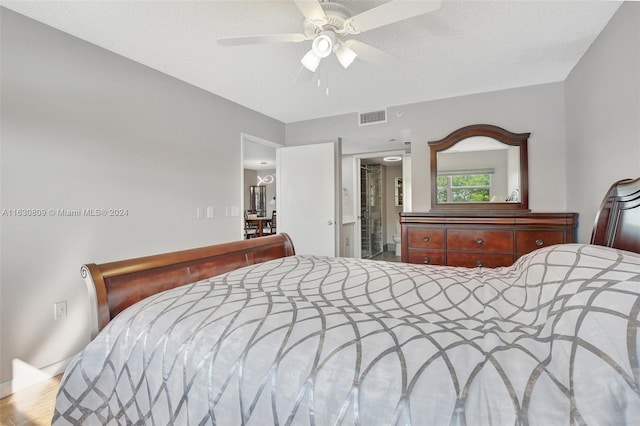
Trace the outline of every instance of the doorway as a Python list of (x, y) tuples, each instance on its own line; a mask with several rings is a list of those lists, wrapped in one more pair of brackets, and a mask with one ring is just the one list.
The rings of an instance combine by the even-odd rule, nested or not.
[[(353, 211), (352, 215), (353, 257), (360, 258), (400, 261), (400, 256), (396, 256), (396, 245), (400, 244), (399, 213), (407, 208), (404, 202), (410, 194), (404, 191), (402, 204), (396, 197), (397, 183), (402, 182), (402, 190), (406, 191), (410, 185), (410, 180), (404, 175), (410, 172), (410, 154), (403, 150), (362, 154), (354, 154), (352, 158), (353, 170)], [(396, 162), (388, 157), (395, 157)]]
[(276, 150), (284, 145), (242, 133), (241, 138), (241, 154), (242, 162), (240, 210), (241, 222), (240, 231), (243, 239), (245, 235), (244, 213), (250, 210), (257, 215), (271, 217), (272, 213), (276, 208), (276, 154)]
[[(286, 232), (294, 241), (296, 252), (317, 255), (339, 255), (339, 244), (341, 237), (342, 216), (340, 192), (342, 171), (340, 167), (341, 153), (341, 139), (329, 142), (292, 146), (286, 146), (248, 135), (242, 133), (242, 142), (241, 207), (239, 212), (241, 216), (251, 206), (249, 186), (266, 186), (266, 218), (271, 217), (270, 212), (277, 211), (277, 233)], [(244, 239), (244, 226), (240, 226), (240, 231)], [(256, 217), (250, 220), (260, 219), (256, 211)]]

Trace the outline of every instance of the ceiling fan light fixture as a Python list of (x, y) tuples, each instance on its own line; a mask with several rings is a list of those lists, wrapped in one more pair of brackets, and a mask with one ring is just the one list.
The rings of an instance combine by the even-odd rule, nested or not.
[(236, 46), (269, 43), (297, 43), (312, 40), (311, 51), (307, 52), (301, 60), (304, 67), (311, 72), (315, 73), (322, 59), (334, 53), (345, 70), (357, 57), (366, 62), (386, 65), (395, 61), (394, 56), (354, 39), (345, 40), (349, 35), (358, 34), (434, 11), (440, 7), (441, 0), (418, 1), (414, 0), (397, 0), (387, 1), (354, 15), (344, 6), (333, 0), (292, 0), (304, 17), (302, 33), (269, 34), (250, 36), (228, 37), (218, 39), (218, 44), (225, 46)]
[(336, 49), (335, 53), (338, 60), (345, 70), (347, 69), (355, 59), (357, 57), (357, 53), (343, 43), (340, 43)]
[(314, 39), (312, 45), (312, 49), (316, 56), (320, 58), (324, 58), (330, 55), (333, 49), (335, 43), (336, 37), (335, 33), (328, 31), (324, 31)]
[(319, 65), (321, 58), (317, 56), (313, 49), (311, 49), (305, 54), (301, 60), (302, 65), (310, 71), (315, 72)]

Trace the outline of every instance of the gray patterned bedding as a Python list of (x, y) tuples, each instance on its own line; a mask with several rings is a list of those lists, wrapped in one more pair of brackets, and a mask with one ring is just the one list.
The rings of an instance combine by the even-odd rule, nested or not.
[(597, 246), (573, 244), (544, 248), (520, 258), (513, 266), (494, 269), (470, 269), (368, 261), (346, 258), (295, 256), (265, 262), (152, 296), (123, 311), (71, 362), (64, 376), (56, 402), (54, 424), (235, 425), (293, 424), (298, 425), (633, 425), (640, 424), (640, 255)]

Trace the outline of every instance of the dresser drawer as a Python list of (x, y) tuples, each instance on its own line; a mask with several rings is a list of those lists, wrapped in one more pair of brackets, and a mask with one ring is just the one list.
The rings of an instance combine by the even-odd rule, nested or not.
[(443, 229), (422, 227), (411, 227), (407, 229), (408, 235), (408, 247), (411, 248), (434, 249), (444, 249), (445, 232)]
[(447, 265), (452, 266), (475, 267), (480, 267), (493, 268), (503, 266), (511, 266), (514, 262), (514, 258), (513, 254), (495, 254), (464, 252), (447, 252)]
[(514, 231), (508, 230), (460, 229), (451, 229), (447, 231), (447, 250), (460, 250), (490, 252), (504, 252), (513, 253), (514, 249)]
[(530, 252), (536, 249), (552, 245), (564, 243), (565, 241), (564, 232), (558, 231), (543, 231), (532, 230), (528, 231), (516, 231), (516, 242), (517, 252), (519, 256)]
[(430, 250), (410, 249), (408, 256), (408, 263), (418, 264), (433, 265), (445, 265), (445, 252), (442, 250)]
[(439, 211), (423, 213), (400, 213), (400, 222), (402, 229), (402, 261), (420, 264), (444, 264), (450, 266), (459, 266), (474, 267), (480, 265), (489, 268), (511, 265), (519, 257), (540, 247), (563, 243), (574, 243), (578, 215), (574, 213), (557, 212), (537, 213), (518, 211), (473, 212), (447, 211)]

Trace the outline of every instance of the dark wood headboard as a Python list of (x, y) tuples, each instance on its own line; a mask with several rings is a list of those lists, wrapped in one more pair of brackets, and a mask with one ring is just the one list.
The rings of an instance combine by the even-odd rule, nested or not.
[(620, 180), (612, 185), (603, 200), (595, 221), (591, 239), (591, 244), (606, 246), (634, 252), (640, 253), (640, 178)]
[(116, 315), (127, 307), (147, 297), (159, 292), (218, 275), (246, 266), (296, 254), (293, 244), (287, 233), (221, 244), (186, 250), (100, 264), (86, 264), (81, 267), (81, 274), (87, 286), (91, 301), (91, 340)]

